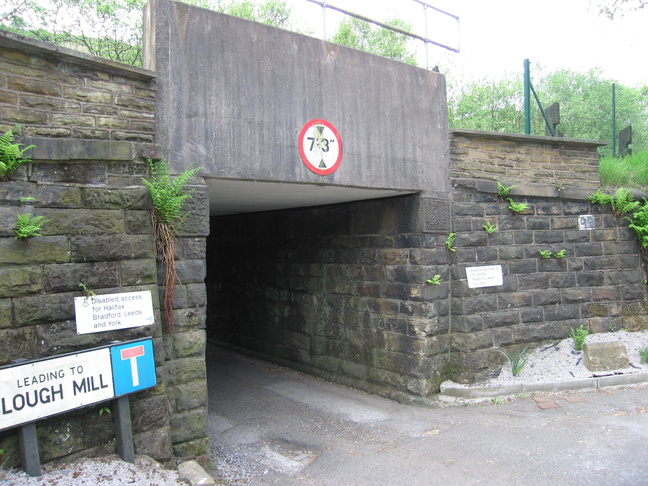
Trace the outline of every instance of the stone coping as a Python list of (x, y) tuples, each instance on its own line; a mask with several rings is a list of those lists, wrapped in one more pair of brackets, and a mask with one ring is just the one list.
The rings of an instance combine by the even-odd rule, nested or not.
[(648, 372), (632, 372), (628, 373), (557, 382), (544, 382), (522, 383), (498, 386), (469, 386), (447, 381), (442, 383), (440, 387), (440, 393), (436, 396), (441, 399), (445, 398), (476, 399), (517, 395), (525, 393), (567, 391), (585, 389), (597, 389), (614, 386), (631, 385), (648, 382)]
[[(601, 186), (589, 188), (566, 186), (559, 188), (552, 184), (537, 184), (521, 183), (515, 185), (510, 192), (510, 196), (525, 196), (549, 198), (557, 198), (579, 200), (586, 200)], [(470, 178), (453, 178), (451, 181), (452, 187), (474, 189), (480, 192), (485, 193), (497, 194), (498, 190), (497, 181), (493, 180)]]
[(481, 131), (461, 129), (454, 129), (450, 131), (451, 137), (455, 135), (470, 138), (484, 138), (513, 141), (522, 143), (559, 144), (574, 146), (593, 147), (597, 148), (609, 144), (605, 141), (599, 141), (559, 137), (555, 137), (498, 132)]
[[(589, 196), (602, 187), (598, 186), (589, 188), (585, 187), (561, 186), (560, 188), (552, 184), (540, 184), (520, 183), (514, 185), (510, 192), (510, 196), (520, 196), (550, 198), (555, 198), (588, 201)], [(472, 178), (452, 178), (451, 182), (452, 188), (459, 188), (474, 189), (482, 193), (497, 194), (498, 190), (497, 181), (484, 179)], [(630, 189), (635, 199), (648, 198), (648, 193), (638, 189)], [(604, 192), (613, 194), (615, 189), (603, 190)]]
[(19, 142), (25, 146), (35, 145), (35, 148), (31, 149), (29, 153), (33, 161), (44, 160), (65, 161), (76, 160), (132, 161), (138, 157), (155, 159), (160, 158), (163, 150), (158, 144), (124, 141), (98, 140), (36, 137), (20, 137)]
[(0, 30), (0, 45), (9, 48), (42, 56), (46, 56), (80, 65), (131, 78), (145, 80), (149, 81), (157, 77), (155, 72), (145, 69), (122, 63), (76, 50), (53, 44), (48, 43), (32, 38), (13, 33), (5, 30)]

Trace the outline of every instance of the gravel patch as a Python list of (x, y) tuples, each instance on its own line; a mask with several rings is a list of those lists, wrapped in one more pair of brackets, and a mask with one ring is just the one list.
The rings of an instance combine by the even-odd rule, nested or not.
[[(521, 383), (556, 382), (563, 382), (581, 379), (590, 378), (595, 374), (586, 368), (582, 351), (575, 351), (572, 338), (568, 338), (531, 351), (526, 355), (528, 359), (526, 364), (517, 376), (513, 376), (508, 361), (503, 365), (498, 375), (496, 371), (489, 380), (471, 385), (476, 387), (513, 385)], [(592, 334), (587, 336), (585, 343), (596, 343), (614, 341), (619, 341), (625, 345), (630, 364), (629, 368), (596, 373), (596, 375), (609, 374), (621, 374), (648, 371), (648, 363), (642, 363), (640, 353), (648, 347), (648, 331), (631, 332), (623, 331)]]
[(159, 463), (147, 456), (136, 456), (134, 464), (124, 462), (116, 454), (107, 457), (97, 458), (82, 458), (69, 463), (56, 465), (48, 464), (43, 465), (43, 474), (38, 477), (31, 477), (22, 471), (12, 470), (0, 470), (0, 483), (4, 486), (44, 486), (48, 485), (65, 486), (91, 486), (103, 484), (109, 484), (113, 486), (169, 486), (186, 485), (186, 483), (179, 480), (177, 471), (163, 469)]

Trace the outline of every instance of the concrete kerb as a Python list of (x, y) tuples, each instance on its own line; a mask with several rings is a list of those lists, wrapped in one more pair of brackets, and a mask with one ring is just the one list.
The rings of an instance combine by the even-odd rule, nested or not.
[(648, 372), (637, 372), (624, 374), (594, 377), (585, 379), (557, 382), (518, 383), (513, 385), (493, 386), (469, 386), (447, 381), (441, 384), (440, 392), (437, 398), (441, 400), (466, 399), (478, 399), (508, 396), (537, 392), (552, 392), (589, 389), (598, 389), (607, 387), (640, 384), (648, 382)]

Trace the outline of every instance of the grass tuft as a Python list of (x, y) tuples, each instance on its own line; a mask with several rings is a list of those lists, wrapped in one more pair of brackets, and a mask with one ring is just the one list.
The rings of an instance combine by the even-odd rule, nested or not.
[(602, 157), (599, 164), (599, 170), (603, 187), (616, 187), (625, 186), (645, 189), (648, 185), (648, 152), (640, 152), (632, 155), (619, 158), (610, 156)]
[(511, 371), (513, 376), (517, 376), (527, 363), (528, 358), (525, 357), (527, 353), (528, 347), (522, 350), (521, 352), (517, 353), (508, 354), (501, 350), (496, 350), (505, 356), (511, 366)]

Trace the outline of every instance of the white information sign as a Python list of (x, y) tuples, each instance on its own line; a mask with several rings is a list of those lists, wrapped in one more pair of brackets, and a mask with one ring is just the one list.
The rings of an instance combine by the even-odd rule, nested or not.
[(494, 265), (490, 266), (470, 267), (466, 267), (466, 274), (469, 288), (477, 288), (497, 286), (503, 285), (503, 274), (501, 265)]
[(116, 330), (150, 325), (154, 323), (152, 300), (150, 291), (135, 292), (79, 297), (75, 297), (75, 307), (77, 334), (84, 334)]
[(109, 347), (91, 351), (0, 369), (0, 430), (36, 420), (52, 415), (110, 399), (114, 396), (114, 390), (110, 351)]

